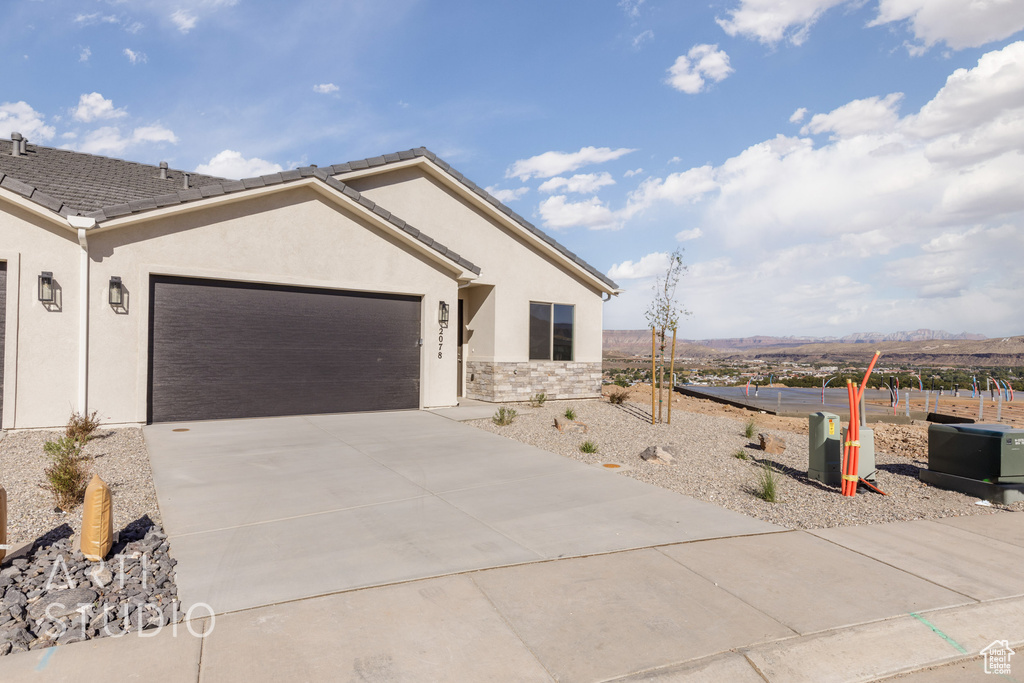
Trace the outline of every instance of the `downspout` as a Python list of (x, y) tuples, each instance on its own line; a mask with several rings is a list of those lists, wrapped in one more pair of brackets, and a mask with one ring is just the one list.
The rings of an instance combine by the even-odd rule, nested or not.
[(70, 226), (77, 230), (78, 240), (81, 247), (80, 260), (79, 342), (77, 411), (83, 416), (87, 414), (88, 368), (89, 295), (89, 274), (90, 264), (87, 231), (96, 225), (95, 219), (78, 216), (68, 216), (67, 220)]

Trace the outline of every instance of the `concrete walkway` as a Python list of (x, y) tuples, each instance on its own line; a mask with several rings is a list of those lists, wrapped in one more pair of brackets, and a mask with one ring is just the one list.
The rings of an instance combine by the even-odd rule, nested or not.
[[(196, 682), (305, 680), (440, 681), (866, 681), (941, 665), (908, 681), (982, 680), (980, 651), (1000, 639), (1019, 651), (1015, 675), (987, 680), (1024, 680), (1024, 512), (816, 531), (786, 531), (534, 449), (431, 415), (410, 412), (397, 422), (374, 416), (281, 419), (268, 432), (261, 421), (162, 426), (147, 431), (158, 489), (185, 600), (211, 599), (218, 616), (190, 624), (197, 638), (183, 624), (148, 637), (110, 638), (0, 658), (0, 681), (70, 680), (89, 675)], [(209, 505), (234, 487), (252, 491), (205, 515), (191, 507)], [(323, 508), (330, 493), (365, 497), (359, 508)], [(310, 482), (303, 496), (269, 496), (283, 481)], [(374, 481), (411, 487), (397, 499), (379, 500)], [(317, 553), (306, 547), (319, 533), (330, 541)], [(313, 465), (313, 456), (338, 459), (336, 469)], [(294, 462), (285, 460), (280, 441), (287, 433)]]

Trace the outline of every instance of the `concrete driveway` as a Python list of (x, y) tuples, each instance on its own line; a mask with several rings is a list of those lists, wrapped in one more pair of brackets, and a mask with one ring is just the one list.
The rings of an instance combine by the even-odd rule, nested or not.
[(503, 566), (697, 540), (777, 532), (781, 528), (608, 471), (558, 456), (430, 413), (415, 411), (164, 424), (145, 427), (161, 513), (176, 559), (179, 594), (185, 604), (205, 603), (222, 613), (352, 589)]

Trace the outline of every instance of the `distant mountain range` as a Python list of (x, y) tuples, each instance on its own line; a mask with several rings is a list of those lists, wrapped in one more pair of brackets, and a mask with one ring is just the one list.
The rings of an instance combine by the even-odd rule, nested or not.
[[(1024, 336), (991, 339), (979, 334), (964, 333), (958, 334), (922, 329), (910, 332), (853, 334), (842, 337), (781, 337), (759, 336), (739, 338), (699, 340), (677, 340), (676, 357), (700, 359), (762, 359), (770, 361), (831, 362), (866, 362), (876, 349), (881, 351), (888, 362), (905, 364), (965, 366), (1024, 366)], [(604, 335), (604, 355), (607, 360), (636, 356), (649, 356), (651, 349), (651, 330), (605, 330)]]

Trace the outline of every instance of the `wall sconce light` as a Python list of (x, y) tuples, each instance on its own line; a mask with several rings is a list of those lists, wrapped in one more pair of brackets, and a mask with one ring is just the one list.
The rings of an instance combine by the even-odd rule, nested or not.
[(439, 302), (438, 321), (441, 328), (447, 328), (449, 323), (449, 305), (443, 301)]
[(45, 304), (51, 304), (55, 303), (55, 290), (53, 284), (53, 272), (44, 271), (39, 275), (38, 282), (38, 297), (39, 301)]
[(109, 289), (108, 298), (110, 306), (114, 308), (121, 308), (124, 304), (124, 290), (121, 277), (117, 276), (111, 276), (109, 283)]

